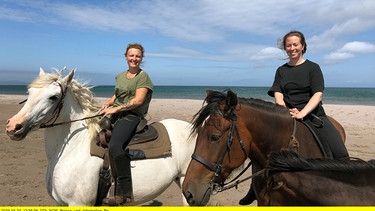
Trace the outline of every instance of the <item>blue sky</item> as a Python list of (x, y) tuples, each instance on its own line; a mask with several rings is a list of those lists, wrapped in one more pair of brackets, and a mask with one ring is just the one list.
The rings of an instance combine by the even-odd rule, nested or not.
[(375, 0), (319, 0), (315, 1), (275, 0), (163, 0), (105, 1), (94, 0), (88, 1), (0, 0), (0, 82), (19, 81), (30, 82), (38, 75), (40, 66), (46, 71), (52, 71), (51, 68), (60, 68), (76, 69), (76, 79), (95, 85), (114, 85), (114, 76), (127, 68), (123, 54), (128, 43), (140, 42), (145, 48), (145, 55), (143, 67), (150, 75), (155, 85), (271, 86), (276, 68), (287, 61), (285, 53), (277, 48), (277, 40), (291, 30), (299, 30), (305, 34), (307, 41), (307, 52), (304, 57), (321, 65), (327, 87), (375, 87)]

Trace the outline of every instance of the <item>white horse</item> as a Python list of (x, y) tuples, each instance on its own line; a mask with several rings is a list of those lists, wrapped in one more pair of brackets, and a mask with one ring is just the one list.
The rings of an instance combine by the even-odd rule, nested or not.
[[(83, 121), (78, 121), (46, 128), (47, 124), (67, 122), (97, 114), (99, 106), (89, 88), (73, 79), (74, 70), (64, 77), (59, 73), (45, 73), (41, 67), (39, 75), (28, 87), (28, 99), (21, 110), (7, 122), (6, 131), (11, 140), (21, 140), (26, 137), (29, 131), (44, 127), (45, 148), (48, 162), (48, 168), (46, 174), (46, 184), (49, 195), (56, 201), (57, 205), (83, 206), (88, 205), (94, 205), (96, 200), (99, 177), (99, 171), (103, 164), (103, 159), (90, 155), (90, 143), (99, 130), (98, 118), (89, 118)], [(195, 134), (190, 137), (190, 123), (174, 119), (167, 119), (161, 121), (168, 131), (172, 147), (172, 156), (165, 158), (140, 160), (131, 162), (134, 200), (130, 205), (137, 205), (151, 200), (155, 198), (168, 188), (173, 181), (181, 187), (188, 164), (195, 146)], [(181, 192), (183, 204), (187, 205), (186, 201)]]

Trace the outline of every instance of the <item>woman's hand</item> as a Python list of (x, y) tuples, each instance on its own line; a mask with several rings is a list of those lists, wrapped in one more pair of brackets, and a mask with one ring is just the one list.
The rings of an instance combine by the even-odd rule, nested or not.
[(107, 107), (103, 109), (100, 114), (102, 114), (104, 117), (118, 112), (119, 108), (120, 107)]
[(102, 105), (101, 110), (103, 110), (109, 107), (110, 106), (109, 103), (106, 103)]
[(109, 106), (113, 105), (114, 101), (116, 97), (114, 94), (112, 97), (103, 104), (100, 110), (100, 114), (104, 114), (102, 115), (106, 116), (117, 112), (117, 110), (110, 109), (113, 108)]
[(289, 112), (292, 118), (299, 119), (303, 119), (305, 116), (302, 111), (301, 113), (297, 108), (291, 108), (293, 109), (289, 109)]
[(109, 107), (114, 104), (114, 102), (116, 98), (116, 96), (114, 95), (102, 105), (101, 110), (103, 110)]
[(298, 119), (302, 119), (315, 109), (318, 105), (321, 102), (323, 93), (321, 92), (316, 92), (310, 99), (306, 106), (300, 111), (296, 108), (289, 109), (290, 114), (292, 117), (293, 118)]

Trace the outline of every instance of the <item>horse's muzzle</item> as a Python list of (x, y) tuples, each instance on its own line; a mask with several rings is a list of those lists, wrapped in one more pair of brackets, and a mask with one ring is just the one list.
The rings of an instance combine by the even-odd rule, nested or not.
[[(28, 132), (28, 130), (25, 130), (25, 126), (24, 128), (22, 124), (16, 124), (14, 129), (12, 130), (8, 130), (8, 126), (7, 125), (6, 133), (10, 138), (10, 139), (15, 141), (19, 141), (25, 138)], [(9, 123), (9, 120), (8, 121)]]
[(198, 197), (199, 194), (193, 194), (192, 192), (188, 191), (183, 191), (183, 195), (184, 195), (187, 201), (190, 206), (203, 206), (207, 205), (208, 202), (210, 198), (211, 193), (211, 189), (209, 187), (202, 195), (201, 197)]

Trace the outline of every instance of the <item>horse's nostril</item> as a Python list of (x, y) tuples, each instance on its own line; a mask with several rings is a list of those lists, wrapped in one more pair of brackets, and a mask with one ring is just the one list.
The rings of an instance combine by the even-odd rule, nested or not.
[(19, 130), (22, 129), (23, 125), (22, 127), (22, 124), (16, 124), (15, 129), (15, 130)]
[(185, 197), (189, 205), (194, 205), (195, 201), (194, 203), (193, 195), (189, 192), (188, 191), (185, 195)]

